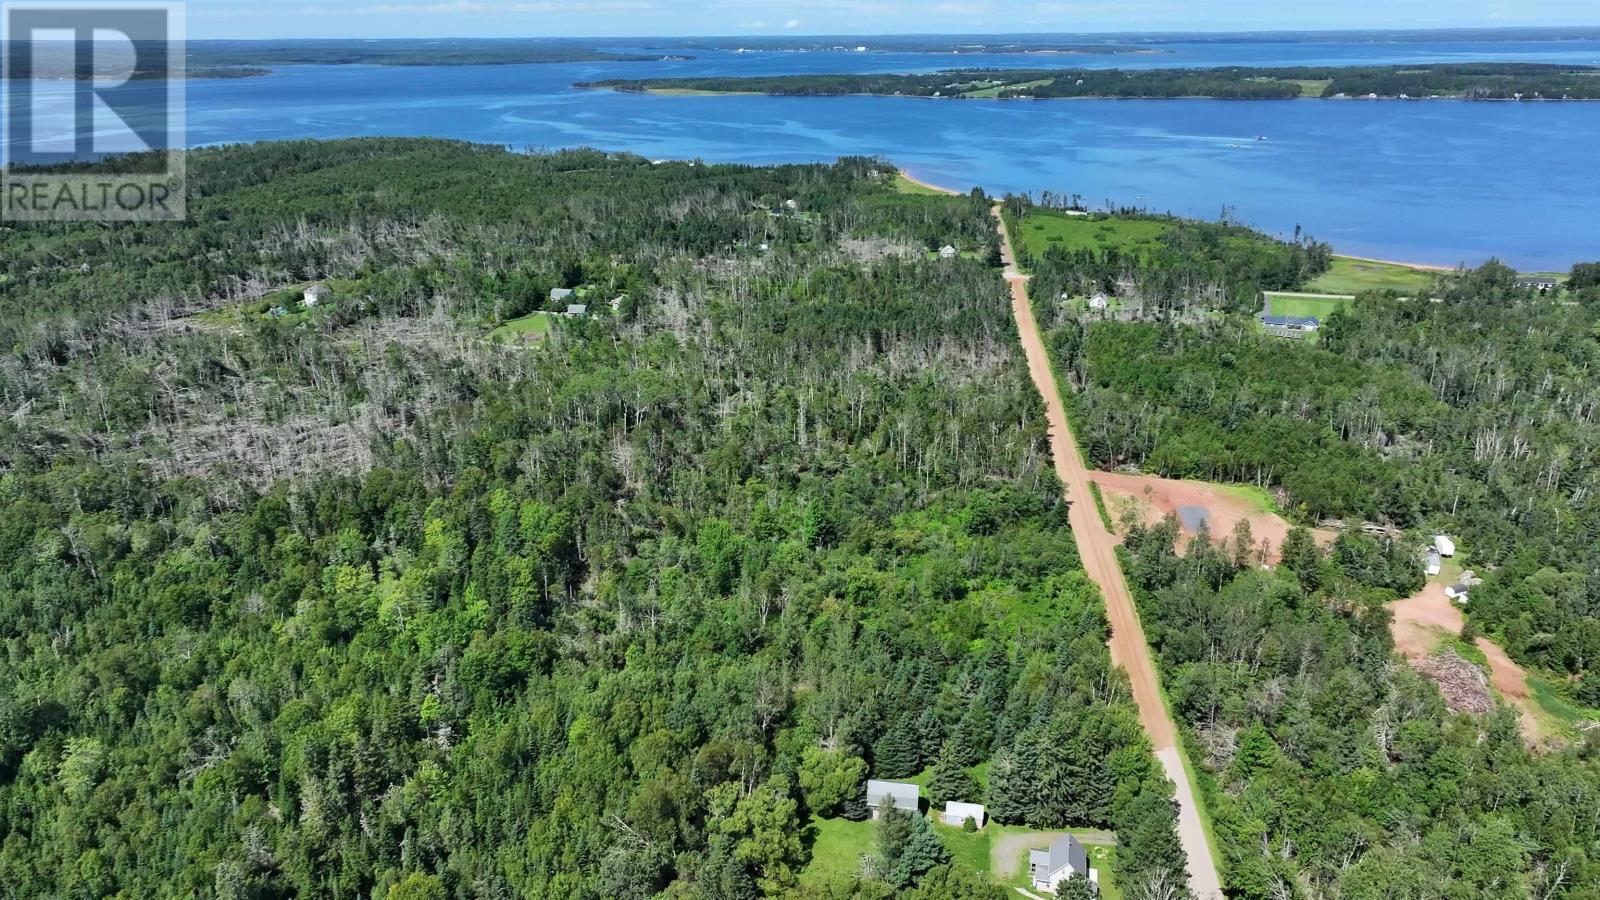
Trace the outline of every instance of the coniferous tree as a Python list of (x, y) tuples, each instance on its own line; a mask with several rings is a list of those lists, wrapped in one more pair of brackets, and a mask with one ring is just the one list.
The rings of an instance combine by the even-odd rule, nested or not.
[(977, 785), (960, 760), (953, 742), (947, 741), (941, 749), (930, 774), (927, 790), (930, 801), (935, 804), (942, 805), (951, 801), (972, 802), (977, 795)]
[(922, 753), (916, 742), (914, 723), (909, 714), (899, 715), (873, 746), (873, 773), (875, 777), (888, 779), (912, 777), (922, 770)]

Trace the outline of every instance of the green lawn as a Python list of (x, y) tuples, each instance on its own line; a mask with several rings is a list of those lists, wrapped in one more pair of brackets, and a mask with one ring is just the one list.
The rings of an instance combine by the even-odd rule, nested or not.
[[(860, 871), (862, 857), (875, 850), (876, 824), (871, 821), (856, 822), (844, 819), (819, 819), (812, 821), (808, 830), (812, 859), (800, 875), (801, 885), (818, 886), (831, 880), (853, 876)], [(970, 834), (958, 826), (944, 825), (933, 810), (929, 815), (933, 828), (950, 852), (952, 864), (963, 870), (992, 876), (993, 841), (1002, 836), (1039, 834), (1039, 841), (1029, 842), (1041, 847), (1047, 845), (1046, 833), (1024, 827), (993, 824)], [(1122, 894), (1111, 876), (1116, 847), (1086, 843), (1092, 868), (1098, 873), (1101, 895), (1106, 900), (1121, 900)], [(1019, 849), (1020, 857), (1005, 885), (1031, 888), (1026, 865), (1027, 846)], [(1068, 829), (1086, 836), (1095, 834)]]
[(1216, 483), (1208, 485), (1217, 492), (1250, 503), (1256, 512), (1283, 515), (1270, 492), (1263, 488), (1249, 484), (1227, 483)]
[(1359, 260), (1342, 256), (1335, 256), (1329, 271), (1307, 285), (1305, 291), (1310, 293), (1353, 294), (1371, 290), (1390, 290), (1413, 296), (1425, 291), (1431, 284), (1436, 272), (1396, 264)]
[(1334, 311), (1347, 305), (1354, 298), (1345, 296), (1317, 296), (1291, 295), (1278, 292), (1266, 292), (1266, 310), (1269, 314), (1285, 316), (1310, 316), (1325, 321)]
[(1144, 245), (1153, 245), (1159, 237), (1171, 227), (1170, 223), (1159, 219), (1097, 215), (1074, 216), (1048, 211), (1034, 211), (1018, 224), (1017, 236), (1031, 254), (1042, 255), (1050, 246), (1057, 246), (1069, 251), (1083, 249), (1102, 250), (1115, 247), (1124, 251)]
[(548, 335), (551, 327), (551, 317), (549, 313), (537, 312), (506, 322), (488, 334), (491, 341), (506, 343), (516, 343), (530, 335), (534, 338), (541, 340)]
[(907, 194), (930, 196), (949, 196), (944, 193), (926, 186), (910, 179), (901, 173), (897, 173), (894, 182), (894, 187), (897, 192)]
[(858, 822), (840, 818), (836, 819), (816, 819), (811, 822), (812, 836), (811, 861), (800, 874), (800, 883), (811, 885), (820, 884), (836, 878), (850, 877), (859, 873), (862, 856), (872, 852), (875, 846), (875, 823), (869, 820)]

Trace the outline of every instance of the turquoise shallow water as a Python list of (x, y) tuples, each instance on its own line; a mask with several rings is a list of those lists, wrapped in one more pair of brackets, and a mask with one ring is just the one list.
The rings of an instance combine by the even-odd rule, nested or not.
[(1028, 56), (694, 51), (698, 59), (669, 62), (422, 68), (286, 67), (264, 78), (192, 81), (187, 92), (191, 144), (360, 135), (430, 135), (537, 148), (589, 145), (650, 156), (759, 163), (832, 159), (843, 154), (884, 155), (928, 180), (963, 188), (979, 184), (994, 192), (1056, 191), (1089, 199), (1213, 218), (1223, 213), (1270, 231), (1287, 234), (1298, 225), (1346, 253), (1443, 264), (1476, 263), (1495, 255), (1526, 269), (1562, 268), (1580, 259), (1600, 259), (1600, 104), (1319, 101), (943, 101), (897, 98), (664, 97), (575, 90), (575, 80), (664, 75), (923, 70), (962, 66), (1162, 66), (1392, 63), (1505, 59), (1600, 64), (1600, 41), (1516, 43), (1172, 43), (1159, 55)]

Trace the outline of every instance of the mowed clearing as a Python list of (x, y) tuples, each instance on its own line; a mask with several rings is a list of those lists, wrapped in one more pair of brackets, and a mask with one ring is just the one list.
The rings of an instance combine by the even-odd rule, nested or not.
[[(1124, 516), (1131, 510), (1139, 522), (1148, 526), (1157, 525), (1170, 514), (1179, 518), (1184, 536), (1193, 537), (1203, 523), (1214, 539), (1219, 541), (1230, 537), (1240, 521), (1249, 522), (1253, 542), (1259, 544), (1265, 539), (1270, 548), (1269, 562), (1276, 562), (1284, 539), (1292, 526), (1276, 512), (1273, 500), (1263, 491), (1249, 486), (1216, 484), (1125, 473), (1093, 471), (1089, 477), (1098, 485), (1113, 523), (1120, 531)], [(1319, 545), (1331, 544), (1338, 534), (1318, 528), (1312, 532)]]
[(1415, 296), (1427, 290), (1439, 273), (1450, 270), (1441, 267), (1419, 266), (1347, 256), (1335, 256), (1332, 260), (1329, 271), (1308, 283), (1304, 290), (1310, 293), (1354, 295), (1366, 291), (1391, 290), (1406, 296)]
[(1031, 255), (1042, 256), (1051, 247), (1058, 247), (1066, 251), (1089, 250), (1099, 252), (1114, 248), (1126, 254), (1142, 248), (1154, 248), (1162, 235), (1172, 228), (1171, 222), (1153, 218), (1119, 217), (1100, 215), (1074, 215), (1050, 211), (1035, 211), (1019, 224), (1017, 236)]

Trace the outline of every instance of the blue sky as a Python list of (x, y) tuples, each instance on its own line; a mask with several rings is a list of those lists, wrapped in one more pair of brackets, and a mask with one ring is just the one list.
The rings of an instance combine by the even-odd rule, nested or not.
[(363, 37), (486, 37), (1033, 32), (1090, 32), (1094, 31), (1456, 27), (1600, 25), (1600, 2), (1589, 0), (1347, 0), (1336, 3), (1299, 3), (1282, 0), (942, 0), (712, 0), (706, 3), (689, 0), (188, 0), (190, 38)]

